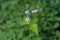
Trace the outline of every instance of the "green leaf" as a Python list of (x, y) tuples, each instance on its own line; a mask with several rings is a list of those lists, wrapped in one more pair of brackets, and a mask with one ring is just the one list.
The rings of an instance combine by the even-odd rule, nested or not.
[(59, 27), (59, 23), (58, 22), (54, 24), (54, 28), (55, 28)]
[(34, 33), (38, 35), (38, 28), (37, 24), (30, 24), (29, 29), (34, 32)]

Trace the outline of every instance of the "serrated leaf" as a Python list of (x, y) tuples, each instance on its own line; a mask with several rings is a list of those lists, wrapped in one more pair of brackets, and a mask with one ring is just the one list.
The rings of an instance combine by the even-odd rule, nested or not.
[(37, 24), (31, 24), (29, 27), (29, 29), (35, 33), (36, 34), (38, 34), (38, 28)]

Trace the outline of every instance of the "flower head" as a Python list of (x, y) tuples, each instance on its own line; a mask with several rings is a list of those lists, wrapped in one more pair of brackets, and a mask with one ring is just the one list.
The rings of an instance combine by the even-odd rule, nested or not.
[(31, 11), (27, 10), (26, 9), (25, 14), (29, 14), (30, 12)]
[(38, 11), (39, 10), (36, 9), (32, 10), (32, 13), (37, 13)]
[(27, 22), (31, 21), (30, 20), (30, 18), (28, 17), (24, 20)]

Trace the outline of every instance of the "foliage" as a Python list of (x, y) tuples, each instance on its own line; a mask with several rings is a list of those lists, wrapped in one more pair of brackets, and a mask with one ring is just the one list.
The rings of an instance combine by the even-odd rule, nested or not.
[[(60, 0), (0, 0), (0, 40), (60, 40)], [(30, 21), (28, 22), (25, 21), (26, 16), (27, 17), (30, 17)], [(36, 13), (32, 13), (32, 9), (33, 10), (36, 9), (39, 11)], [(29, 10), (31, 12), (29, 14), (25, 14), (25, 10)]]

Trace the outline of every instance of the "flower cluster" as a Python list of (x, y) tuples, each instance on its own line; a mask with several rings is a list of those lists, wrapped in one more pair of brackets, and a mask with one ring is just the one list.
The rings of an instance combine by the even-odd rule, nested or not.
[[(31, 11), (31, 13), (37, 13), (38, 11), (39, 10), (35, 9)], [(28, 17), (26, 18), (25, 19), (26, 22), (30, 22), (30, 18)], [(25, 14), (30, 14), (30, 11), (28, 9), (27, 11), (26, 9)]]
[[(35, 9), (31, 11), (33, 13), (37, 13), (38, 11), (39, 10)], [(25, 14), (29, 14), (30, 12), (28, 9), (27, 11), (26, 9)]]

